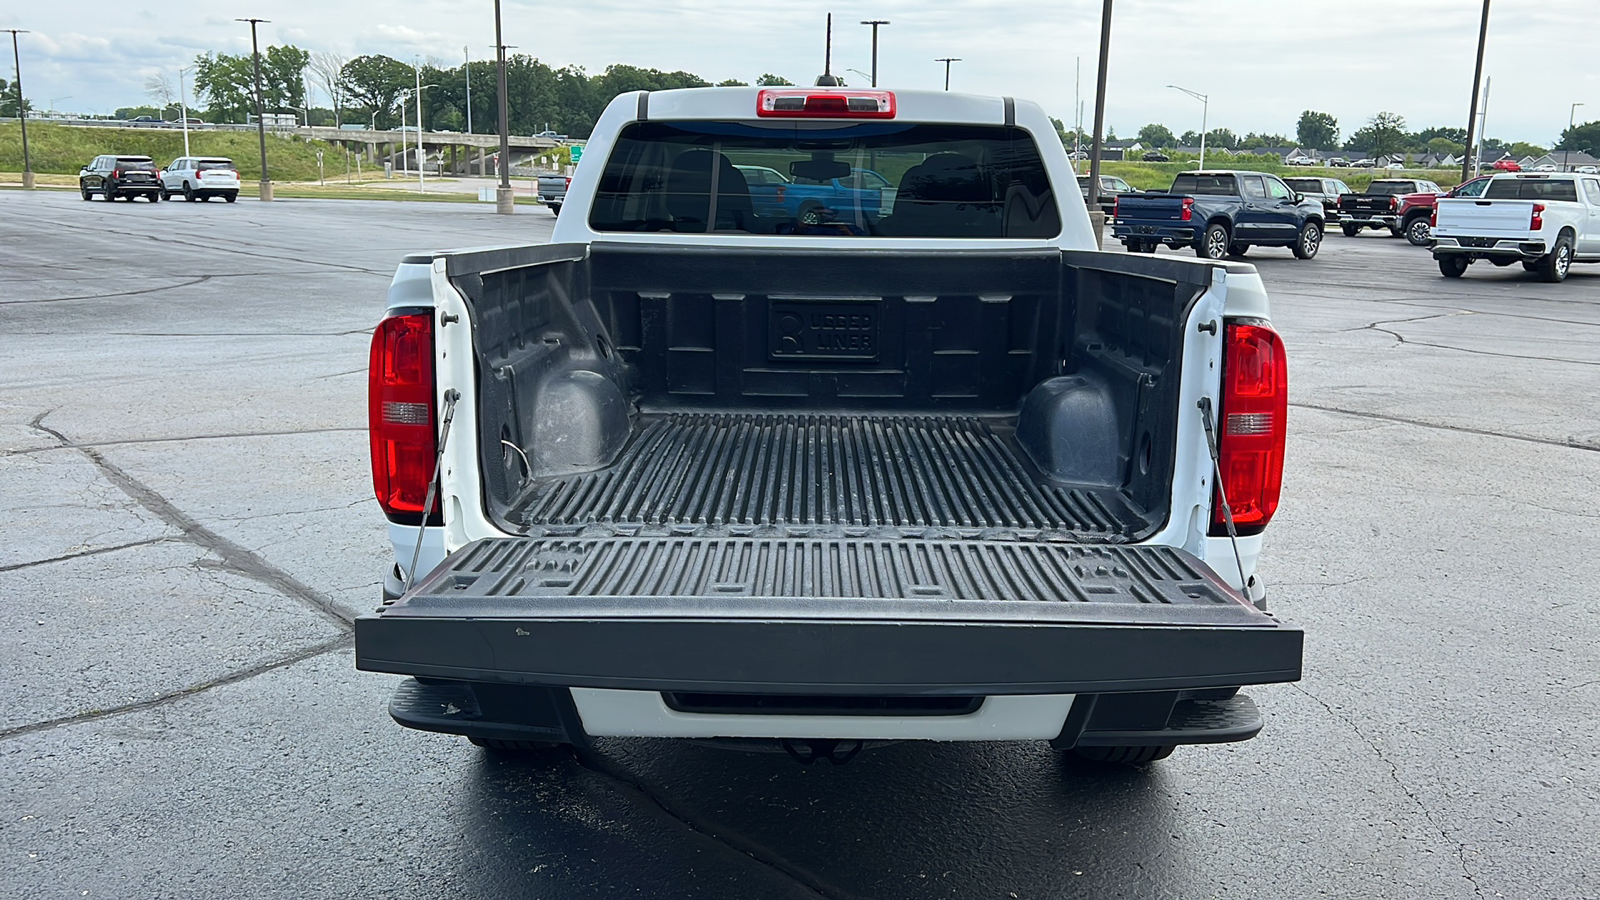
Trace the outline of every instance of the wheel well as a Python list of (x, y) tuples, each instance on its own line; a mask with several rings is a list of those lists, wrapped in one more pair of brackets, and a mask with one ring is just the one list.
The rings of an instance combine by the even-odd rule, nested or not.
[(1305, 224), (1316, 224), (1321, 229), (1325, 229), (1325, 223), (1322, 217), (1314, 216), (1308, 216)]
[(1419, 218), (1427, 218), (1431, 216), (1433, 210), (1425, 209), (1417, 209), (1407, 213), (1404, 218), (1404, 223), (1409, 223)]
[(1575, 244), (1576, 235), (1574, 229), (1569, 226), (1562, 228), (1558, 233), (1557, 239), (1559, 240), (1563, 237), (1572, 238)]
[(1206, 222), (1206, 228), (1208, 229), (1213, 225), (1222, 225), (1231, 235), (1232, 229), (1232, 224), (1225, 216), (1217, 216)]

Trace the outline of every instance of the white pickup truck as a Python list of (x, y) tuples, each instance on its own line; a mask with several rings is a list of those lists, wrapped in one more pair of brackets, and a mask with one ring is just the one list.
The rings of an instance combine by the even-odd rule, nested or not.
[[(802, 760), (844, 761), (867, 744), (889, 740), (1042, 740), (1091, 760), (1144, 763), (1183, 745), (1248, 739), (1263, 719), (1239, 686), (1299, 680), (1304, 635), (1268, 614), (1255, 564), (1280, 495), (1287, 411), (1286, 357), (1253, 266), (1101, 253), (1061, 142), (1041, 107), (1006, 97), (801, 87), (679, 90), (618, 96), (598, 122), (549, 245), (414, 254), (400, 264), (371, 347), (370, 399), (373, 476), (396, 556), (380, 611), (356, 621), (357, 665), (406, 676), (389, 709), (399, 723), (514, 752), (615, 736), (761, 740)], [(870, 170), (897, 187), (890, 205), (848, 203), (801, 219), (753, 198), (752, 166), (818, 185)]]
[(1460, 278), (1472, 262), (1484, 259), (1501, 268), (1520, 261), (1525, 269), (1552, 283), (1564, 281), (1573, 262), (1600, 262), (1600, 177), (1582, 175), (1518, 173), (1495, 176), (1478, 198), (1441, 198), (1437, 203), (1432, 226), (1433, 254), (1444, 277)]

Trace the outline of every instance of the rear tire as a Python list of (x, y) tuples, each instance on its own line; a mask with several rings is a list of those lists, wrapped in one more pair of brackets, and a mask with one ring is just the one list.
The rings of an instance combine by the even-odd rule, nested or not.
[(161, 201), (170, 201), (172, 196), (164, 184), (163, 184), (159, 191), (159, 197)]
[(1319, 250), (1323, 235), (1321, 227), (1314, 222), (1307, 222), (1301, 229), (1291, 249), (1294, 256), (1301, 260), (1309, 260), (1315, 258)]
[(87, 187), (80, 182), (80, 192), (83, 201), (89, 201), (92, 197), (91, 193)]
[(117, 193), (113, 187), (108, 183), (104, 185), (102, 190), (104, 198), (106, 202), (114, 202), (117, 196)]
[(1228, 228), (1220, 223), (1213, 223), (1206, 228), (1202, 235), (1201, 240), (1195, 251), (1198, 258), (1219, 261), (1226, 257), (1231, 242)]
[(1398, 238), (1406, 236), (1406, 231), (1404, 227), (1399, 225), (1389, 227), (1390, 236)]
[(1431, 229), (1428, 218), (1424, 216), (1415, 216), (1404, 227), (1404, 233), (1408, 241), (1414, 246), (1427, 246), (1431, 240)]
[(1543, 281), (1550, 283), (1559, 283), (1565, 280), (1570, 269), (1572, 258), (1572, 239), (1563, 233), (1549, 253), (1538, 261), (1538, 273)]
[(1447, 278), (1461, 278), (1465, 273), (1471, 262), (1467, 258), (1459, 256), (1444, 256), (1437, 258), (1439, 268), (1443, 276)]
[(1170, 757), (1175, 749), (1175, 745), (1157, 745), (1155, 746), (1125, 746), (1077, 747), (1072, 750), (1073, 755), (1083, 761), (1102, 764), (1141, 765)]
[(1228, 255), (1232, 256), (1241, 257), (1245, 256), (1249, 249), (1249, 245), (1245, 244), (1231, 244), (1228, 249)]
[(1523, 260), (1522, 265), (1525, 270), (1529, 272), (1538, 272), (1539, 268), (1537, 261)]
[(804, 225), (811, 226), (820, 225), (822, 221), (821, 209), (821, 205), (810, 205), (799, 210), (797, 217), (798, 222)]
[(225, 202), (232, 203), (236, 202), (238, 196), (237, 192), (230, 192), (224, 195)]
[(150, 202), (154, 203), (159, 202), (164, 198), (158, 190), (157, 192), (153, 192), (146, 195), (146, 199)]
[(1361, 231), (1361, 226), (1346, 224), (1341, 226), (1341, 229), (1344, 236), (1353, 238)]
[(185, 180), (182, 191), (185, 201), (192, 202), (196, 199), (191, 184)]

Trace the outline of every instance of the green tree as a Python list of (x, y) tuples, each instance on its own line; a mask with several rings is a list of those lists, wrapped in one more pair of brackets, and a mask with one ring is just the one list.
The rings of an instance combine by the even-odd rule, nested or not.
[(1227, 128), (1217, 128), (1208, 132), (1206, 141), (1209, 148), (1233, 150), (1239, 148), (1239, 138)]
[(1302, 148), (1323, 149), (1331, 148), (1338, 145), (1338, 120), (1330, 114), (1311, 110), (1302, 111), (1297, 126), (1297, 141)]
[(254, 111), (252, 62), (250, 57), (209, 52), (195, 58), (194, 86), (197, 97), (203, 98), (207, 104), (206, 119), (214, 123), (244, 123)]
[[(0, 77), (0, 117), (17, 117), (17, 91), (14, 83), (8, 82)], [(25, 111), (32, 112), (35, 107), (25, 96), (22, 101), (22, 107)]]
[(1427, 141), (1426, 145), (1427, 151), (1438, 154), (1460, 156), (1465, 150), (1464, 144), (1456, 142), (1445, 136), (1436, 136)]
[(311, 58), (309, 53), (291, 45), (279, 46), (269, 46), (262, 57), (261, 72), (264, 109), (275, 112), (291, 112), (291, 107), (300, 108), (306, 107), (305, 73)]
[(1198, 147), (1200, 140), (1200, 134), (1193, 130), (1186, 130), (1179, 138), (1179, 145), (1189, 147)]
[(1403, 117), (1391, 112), (1379, 112), (1364, 126), (1353, 134), (1346, 145), (1346, 150), (1363, 152), (1373, 158), (1398, 152), (1405, 147), (1409, 139)]
[(1288, 137), (1282, 134), (1266, 133), (1252, 133), (1247, 134), (1238, 145), (1243, 149), (1276, 148), (1286, 147), (1291, 143)]
[(1537, 157), (1545, 155), (1548, 152), (1546, 148), (1526, 142), (1515, 142), (1510, 146), (1510, 151), (1512, 155), (1520, 159), (1526, 157)]
[(737, 79), (726, 79), (717, 83), (717, 87), (749, 86), (746, 82), (741, 81)]
[(364, 107), (369, 117), (375, 112), (377, 128), (389, 128), (399, 124), (398, 105), (402, 92), (413, 85), (414, 77), (411, 67), (385, 55), (364, 55), (346, 62), (341, 74), (341, 81), (351, 100), (357, 105)]
[(1162, 124), (1151, 123), (1142, 127), (1138, 133), (1137, 138), (1141, 144), (1152, 147), (1161, 148), (1173, 146), (1176, 142), (1176, 138), (1172, 131)]
[(1456, 144), (1464, 146), (1466, 139), (1466, 129), (1457, 127), (1434, 126), (1417, 131), (1414, 136), (1420, 144), (1426, 145), (1437, 138), (1444, 138)]
[(1568, 129), (1563, 130), (1560, 141), (1556, 144), (1554, 149), (1563, 150), (1574, 150), (1588, 153), (1600, 157), (1600, 120), (1576, 125)]
[(758, 86), (794, 86), (794, 83), (780, 76), (768, 73), (764, 73), (754, 82)]

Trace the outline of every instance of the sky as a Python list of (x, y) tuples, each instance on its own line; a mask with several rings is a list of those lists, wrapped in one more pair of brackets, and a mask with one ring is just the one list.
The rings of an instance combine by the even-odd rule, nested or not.
[[(943, 57), (953, 57), (952, 90), (1030, 98), (1070, 124), (1081, 98), (1085, 128), (1092, 128), (1101, 3), (1091, 0), (901, 0), (829, 4), (743, 0), (566, 0), (562, 3), (502, 0), (506, 43), (553, 66), (577, 65), (596, 75), (612, 62), (750, 81), (766, 71), (809, 84), (823, 68), (825, 13), (834, 13), (833, 69), (857, 87), (868, 81), (847, 69), (870, 70), (870, 29), (856, 23), (864, 19), (890, 19), (880, 31), (880, 87), (935, 89), (943, 86)], [(1178, 132), (1201, 129), (1202, 104), (1166, 86), (1173, 83), (1210, 96), (1208, 127), (1293, 135), (1301, 110), (1331, 112), (1345, 138), (1381, 110), (1399, 113), (1411, 128), (1466, 125), (1481, 4), (1473, 0), (1343, 0), (1337, 3), (1263, 0), (1116, 0), (1112, 24), (1106, 121), (1119, 137), (1133, 137), (1145, 123), (1159, 122)], [(143, 87), (151, 75), (164, 72), (176, 84), (178, 69), (205, 51), (248, 53), (249, 28), (234, 17), (261, 17), (261, 46), (283, 43), (350, 56), (377, 53), (450, 65), (469, 49), (474, 59), (493, 59), (493, 0), (216, 0), (161, 9), (126, 0), (74, 0), (36, 6), (18, 3), (0, 11), (0, 27), (29, 29), (20, 39), (24, 88), (39, 109), (103, 113), (150, 102)], [(1486, 120), (1490, 137), (1549, 145), (1567, 125), (1572, 103), (1582, 103), (1577, 120), (1600, 119), (1600, 67), (1586, 64), (1595, 45), (1592, 9), (1583, 3), (1501, 0), (1493, 6), (1484, 71), (1492, 80)]]

